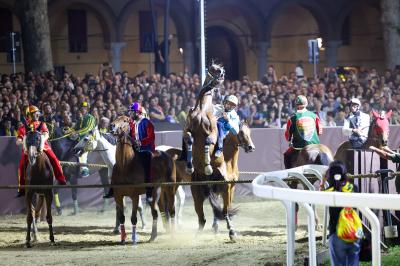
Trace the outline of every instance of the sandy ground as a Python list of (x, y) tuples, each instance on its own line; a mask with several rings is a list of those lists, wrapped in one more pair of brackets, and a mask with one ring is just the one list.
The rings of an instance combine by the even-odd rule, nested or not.
[[(83, 210), (78, 216), (68, 216), (71, 210), (66, 209), (63, 216), (54, 216), (54, 224), (57, 246), (49, 246), (47, 222), (39, 222), (39, 241), (30, 249), (25, 248), (25, 240), (26, 220), (24, 215), (4, 216), (0, 218), (0, 265), (123, 265), (127, 264), (138, 265), (284, 265), (286, 261), (285, 252), (286, 239), (285, 218), (285, 212), (281, 202), (267, 201), (254, 198), (244, 197), (236, 200), (235, 205), (239, 207), (239, 214), (232, 220), (239, 236), (235, 244), (229, 241), (228, 232), (224, 221), (220, 221), (220, 232), (216, 235), (211, 231), (212, 215), (209, 203), (205, 201), (205, 209), (207, 217), (206, 226), (202, 234), (196, 236), (198, 224), (192, 201), (188, 200), (185, 205), (182, 224), (177, 229), (175, 235), (166, 234), (159, 218), (159, 236), (154, 243), (146, 243), (150, 236), (151, 224), (150, 210), (146, 211), (147, 226), (139, 231), (139, 243), (134, 246), (130, 241), (125, 245), (119, 245), (119, 236), (112, 234), (115, 212), (112, 204), (105, 213), (98, 213), (95, 209)], [(296, 265), (303, 265), (303, 261), (308, 252), (306, 225), (306, 216), (304, 210), (300, 209), (300, 226), (296, 233)], [(126, 215), (126, 228), (130, 234), (130, 209)], [(321, 241), (317, 241), (317, 245), (321, 250)]]

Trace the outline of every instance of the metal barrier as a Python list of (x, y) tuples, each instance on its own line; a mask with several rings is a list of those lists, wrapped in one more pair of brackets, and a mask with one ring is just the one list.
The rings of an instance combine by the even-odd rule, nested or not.
[[(293, 168), (287, 170), (265, 173), (255, 178), (252, 183), (254, 194), (260, 197), (278, 200), (322, 205), (334, 207), (355, 207), (367, 218), (371, 225), (372, 229), (372, 265), (381, 265), (380, 240), (380, 226), (378, 218), (369, 208), (380, 209), (400, 210), (400, 197), (396, 195), (385, 195), (377, 194), (355, 193), (324, 192), (297, 190), (274, 187), (264, 184), (272, 177), (276, 177), (282, 179), (289, 172), (293, 172)], [(327, 169), (327, 166), (313, 165), (306, 165), (306, 166), (295, 168), (296, 172), (313, 169), (320, 172)], [(288, 265), (293, 265), (294, 257), (288, 257), (293, 255), (288, 252), (287, 257)], [(316, 265), (316, 255), (312, 259), (310, 256), (310, 265)], [(315, 228), (309, 228), (309, 230), (315, 231)], [(310, 249), (316, 248), (311, 245)]]

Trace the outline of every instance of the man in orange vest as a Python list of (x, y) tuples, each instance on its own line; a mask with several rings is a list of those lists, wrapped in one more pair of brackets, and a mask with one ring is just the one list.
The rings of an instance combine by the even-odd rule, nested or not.
[[(45, 145), (41, 145), (41, 151), (45, 152), (48, 157), (53, 169), (54, 174), (59, 184), (65, 185), (66, 181), (59, 161), (49, 145), (47, 140), (49, 136), (49, 132), (47, 127), (45, 123), (39, 121), (40, 114), (39, 110), (36, 106), (30, 105), (27, 109), (26, 113), (27, 117), (27, 123), (20, 126), (18, 130), (18, 134), (16, 144), (18, 145), (22, 145), (27, 131), (31, 129), (37, 130), (40, 126), (42, 135), (42, 141)], [(25, 184), (26, 167), (26, 163), (28, 159), (27, 152), (23, 147), (23, 151), (19, 165), (18, 178), (18, 185), (20, 186)], [(21, 188), (18, 191), (17, 197), (25, 196), (25, 190)]]

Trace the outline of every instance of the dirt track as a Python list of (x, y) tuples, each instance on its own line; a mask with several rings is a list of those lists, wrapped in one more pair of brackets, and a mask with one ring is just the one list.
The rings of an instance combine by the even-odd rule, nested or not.
[[(286, 260), (285, 255), (286, 236), (285, 225), (285, 212), (281, 203), (250, 198), (242, 198), (237, 200), (235, 206), (239, 206), (240, 211), (233, 221), (239, 236), (236, 243), (230, 243), (225, 222), (220, 221), (220, 233), (216, 235), (211, 231), (212, 213), (208, 203), (205, 204), (206, 208), (207, 222), (204, 232), (196, 238), (197, 221), (192, 202), (188, 200), (184, 210), (183, 225), (178, 228), (174, 237), (165, 233), (159, 218), (159, 236), (154, 243), (146, 243), (150, 236), (151, 223), (149, 209), (146, 213), (147, 225), (144, 230), (139, 230), (139, 244), (135, 246), (129, 243), (123, 246), (118, 244), (119, 236), (113, 235), (114, 211), (113, 206), (105, 213), (99, 214), (94, 210), (86, 210), (77, 216), (68, 216), (69, 210), (64, 210), (64, 216), (54, 216), (54, 224), (57, 246), (49, 246), (48, 237), (47, 223), (43, 222), (39, 223), (39, 242), (34, 244), (32, 250), (24, 247), (26, 223), (24, 215), (10, 216), (4, 216), (0, 218), (0, 265), (119, 265), (123, 264), (144, 265), (219, 265), (223, 264), (228, 265), (284, 265)], [(304, 256), (308, 253), (307, 240), (302, 243), (296, 243), (296, 265), (302, 265)], [(301, 239), (307, 236), (306, 227), (306, 214), (300, 210), (300, 227), (296, 234), (296, 239)], [(129, 233), (131, 229), (130, 222), (130, 209), (126, 217), (126, 227)]]

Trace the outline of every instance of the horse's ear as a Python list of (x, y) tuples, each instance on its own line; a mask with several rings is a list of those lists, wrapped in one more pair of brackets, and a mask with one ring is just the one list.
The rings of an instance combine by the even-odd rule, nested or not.
[(373, 108), (372, 110), (372, 114), (375, 119), (380, 118), (380, 116)]
[(385, 115), (386, 119), (390, 119), (392, 114), (392, 110), (389, 110)]

